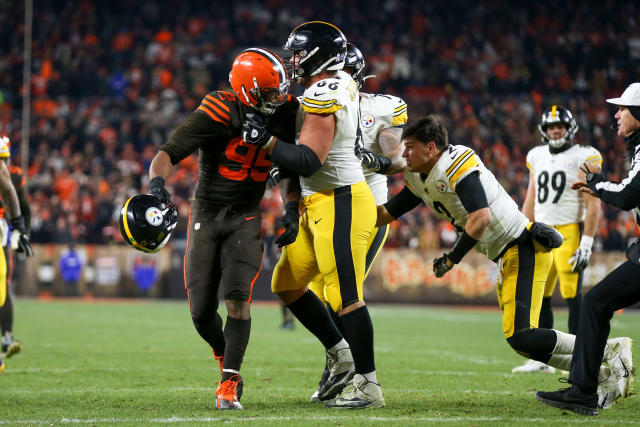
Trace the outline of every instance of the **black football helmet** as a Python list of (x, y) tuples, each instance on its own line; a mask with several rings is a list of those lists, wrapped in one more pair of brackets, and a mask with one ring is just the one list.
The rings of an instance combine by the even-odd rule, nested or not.
[[(578, 125), (574, 117), (568, 109), (557, 105), (554, 105), (544, 111), (538, 127), (542, 136), (541, 140), (543, 144), (549, 144), (549, 148), (551, 152), (558, 152), (563, 150), (571, 144), (578, 130)], [(566, 135), (562, 138), (556, 139), (554, 140), (550, 139), (547, 133), (547, 129), (550, 125), (559, 123), (563, 124), (566, 127), (567, 131)]]
[(361, 51), (353, 43), (348, 43), (346, 57), (344, 67), (345, 71), (349, 72), (356, 83), (360, 91), (364, 85), (365, 78), (364, 76), (365, 62), (364, 57)]
[(143, 252), (152, 253), (156, 252), (166, 245), (177, 223), (178, 213), (174, 205), (169, 202), (165, 203), (155, 196), (150, 194), (140, 194), (130, 198), (125, 202), (120, 214), (119, 220), (120, 230), (125, 242), (130, 246)]
[(321, 21), (311, 21), (300, 25), (291, 32), (283, 49), (293, 54), (289, 64), (291, 68), (290, 78), (307, 78), (318, 74), (324, 70), (339, 70), (343, 68), (345, 61), (347, 44), (346, 37), (335, 25)]

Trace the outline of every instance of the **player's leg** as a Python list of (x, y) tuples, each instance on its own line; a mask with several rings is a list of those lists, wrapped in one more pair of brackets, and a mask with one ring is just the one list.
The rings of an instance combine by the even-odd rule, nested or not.
[(1, 349), (3, 356), (10, 357), (20, 352), (22, 348), (22, 344), (13, 337), (13, 322), (14, 318), (13, 305), (13, 296), (11, 290), (11, 281), (13, 266), (11, 253), (8, 249), (8, 247), (4, 247), (5, 260), (7, 267), (6, 279), (4, 285), (2, 282), (2, 278), (0, 278), (0, 286), (6, 286), (6, 293), (5, 304), (0, 309), (0, 320), (1, 342), (2, 346)]
[[(325, 284), (325, 294), (334, 312), (339, 312), (340, 320), (344, 329), (344, 335), (351, 348), (355, 366), (355, 374), (351, 384), (336, 398), (329, 401), (326, 406), (359, 408), (384, 406), (384, 401), (375, 371), (373, 328), (368, 309), (363, 300), (362, 288), (366, 271), (366, 256), (375, 225), (375, 203), (366, 182), (334, 190), (333, 210), (334, 216), (325, 218), (333, 222), (331, 229), (325, 229), (317, 234), (315, 243), (319, 269), (323, 275)], [(320, 254), (320, 248), (331, 249)]]
[(330, 384), (334, 387), (343, 387), (347, 377), (351, 376), (353, 362), (348, 344), (332, 320), (326, 306), (315, 293), (308, 289), (307, 284), (319, 275), (319, 271), (313, 244), (314, 237), (309, 227), (309, 211), (320, 211), (315, 204), (323, 196), (317, 193), (304, 199), (306, 209), (300, 220), (299, 232), (295, 242), (283, 248), (282, 254), (274, 270), (272, 278), (272, 290), (283, 301), (304, 327), (308, 329), (324, 346), (328, 357), (332, 360)]
[(192, 201), (189, 219), (186, 249), (184, 259), (184, 277), (191, 315), (195, 327), (199, 334), (212, 348), (214, 357), (218, 360), (221, 369), (226, 345), (223, 330), (223, 322), (218, 312), (218, 291), (221, 273), (218, 247), (216, 243), (216, 237), (222, 226), (221, 222), (215, 220), (217, 212), (212, 212), (203, 206), (197, 201)]
[(557, 249), (557, 264), (561, 295), (567, 304), (569, 313), (568, 328), (570, 334), (576, 334), (577, 330), (580, 312), (580, 307), (582, 299), (581, 291), (583, 274), (582, 272), (572, 272), (572, 267), (569, 261), (575, 252), (579, 247), (581, 236), (581, 224), (569, 224), (564, 226), (558, 227), (558, 231), (560, 231), (563, 236), (564, 241), (561, 247)]
[(243, 383), (240, 374), (240, 369), (249, 340), (251, 328), (250, 306), (253, 287), (261, 270), (263, 254), (263, 246), (260, 229), (261, 223), (261, 215), (259, 209), (230, 217), (224, 223), (224, 229), (227, 230), (219, 245), (223, 292), (228, 314), (225, 324), (224, 332), (226, 345), (224, 356), (222, 376), (216, 395), (218, 409), (243, 409), (238, 401), (242, 393)]
[[(0, 308), (5, 304), (7, 290), (5, 284), (0, 285)], [(0, 257), (0, 277), (6, 278), (6, 265), (3, 253)], [(4, 372), (5, 367), (4, 363), (0, 357), (0, 373)]]

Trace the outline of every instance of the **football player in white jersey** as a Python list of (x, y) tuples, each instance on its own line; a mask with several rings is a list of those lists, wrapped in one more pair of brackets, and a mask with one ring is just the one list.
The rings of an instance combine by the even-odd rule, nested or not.
[[(578, 130), (577, 122), (569, 110), (561, 106), (554, 105), (544, 111), (539, 126), (543, 144), (530, 150), (526, 158), (526, 163), (529, 170), (529, 183), (522, 211), (532, 221), (540, 221), (553, 227), (562, 234), (564, 241), (561, 247), (553, 250), (554, 261), (545, 285), (539, 322), (539, 326), (545, 328), (553, 328), (553, 316), (551, 298), (558, 279), (562, 298), (566, 301), (569, 311), (568, 329), (571, 334), (576, 334), (582, 297), (581, 292), (583, 273), (589, 262), (593, 242), (600, 215), (600, 200), (587, 194), (570, 190), (570, 185), (577, 181), (579, 168), (584, 162), (593, 162), (602, 163), (602, 157), (596, 148), (573, 144), (573, 140)], [(523, 365), (513, 368), (512, 372), (544, 372), (553, 373), (555, 369), (530, 359)]]
[[(291, 32), (283, 49), (292, 52), (292, 75), (305, 89), (301, 103), (303, 111), (301, 132), (296, 144), (289, 144), (270, 135), (263, 123), (248, 119), (243, 125), (244, 140), (267, 150), (274, 162), (300, 176), (303, 213), (300, 219), (297, 240), (285, 248), (273, 274), (272, 289), (305, 327), (311, 331), (324, 345), (331, 363), (331, 374), (319, 396), (330, 408), (383, 407), (385, 403), (375, 370), (373, 338), (373, 327), (368, 310), (363, 300), (362, 288), (365, 272), (367, 248), (375, 226), (376, 215), (375, 200), (365, 180), (360, 162), (355, 153), (359, 120), (359, 97), (356, 82), (343, 70), (346, 53), (346, 38), (338, 28), (328, 23), (314, 21), (302, 24)], [(333, 323), (326, 307), (306, 285), (319, 274), (323, 278), (325, 296), (332, 310), (338, 314), (343, 327), (344, 338)]]
[[(575, 336), (559, 331), (537, 327), (544, 285), (553, 261), (551, 249), (562, 245), (562, 236), (554, 229), (542, 223), (532, 223), (519, 210), (515, 203), (471, 148), (460, 145), (449, 145), (447, 131), (438, 116), (431, 115), (405, 127), (402, 137), (405, 147), (404, 156), (407, 161), (404, 189), (385, 204), (378, 206), (377, 225), (386, 224), (424, 202), (441, 218), (449, 221), (461, 234), (451, 252), (433, 261), (433, 270), (436, 277), (442, 277), (457, 264), (473, 248), (498, 263), (497, 295), (503, 313), (502, 320), (503, 333), (508, 343), (517, 353), (564, 370), (570, 366)], [(600, 391), (603, 396), (621, 394), (616, 377), (608, 367), (602, 366)], [(605, 363), (619, 356), (620, 344), (615, 340), (609, 340)]]
[[(365, 178), (377, 205), (385, 203), (388, 197), (387, 176), (403, 171), (406, 164), (402, 156), (402, 145), (400, 139), (402, 128), (407, 124), (407, 104), (400, 98), (390, 95), (371, 94), (360, 92), (360, 143), (356, 148), (356, 153), (361, 159)], [(352, 76), (360, 91), (367, 77), (364, 76), (365, 62), (362, 52), (352, 43), (348, 43), (345, 64), (343, 70)], [(375, 259), (382, 249), (388, 234), (388, 224), (373, 230), (366, 257), (365, 274), (366, 278)], [(309, 288), (325, 303), (324, 283), (320, 276), (309, 283)], [(311, 396), (311, 402), (319, 402), (319, 394), (330, 375), (328, 358), (317, 390)], [(342, 325), (336, 314), (330, 310), (337, 327), (342, 331)]]

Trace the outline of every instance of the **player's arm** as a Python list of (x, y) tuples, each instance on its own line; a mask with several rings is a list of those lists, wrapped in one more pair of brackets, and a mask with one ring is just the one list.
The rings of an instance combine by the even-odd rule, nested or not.
[(405, 184), (405, 187), (397, 194), (384, 204), (377, 206), (377, 214), (376, 227), (388, 224), (394, 220), (418, 206), (422, 201), (419, 197), (415, 196)]
[(27, 256), (33, 256), (34, 252), (28, 240), (24, 217), (22, 215), (19, 199), (11, 178), (11, 175), (5, 162), (0, 161), (0, 196), (7, 210), (7, 215), (8, 221), (12, 229), (11, 242), (11, 247), (19, 253), (23, 253)]
[(630, 210), (637, 206), (640, 198), (640, 154), (636, 154), (633, 166), (629, 171), (627, 177), (619, 183), (607, 181), (601, 174), (601, 166), (596, 162), (586, 162), (580, 166), (580, 171), (578, 175), (578, 181), (572, 185), (571, 189), (580, 189), (581, 192), (597, 197), (606, 203), (624, 210)]
[(190, 115), (188, 119), (175, 129), (164, 144), (160, 148), (152, 160), (149, 171), (150, 184), (149, 187), (149, 192), (165, 202), (170, 200), (170, 195), (163, 185), (170, 176), (174, 166), (200, 147), (207, 141), (221, 134), (225, 129), (224, 123), (219, 123), (215, 121), (202, 112), (198, 110)]
[(299, 208), (301, 196), (301, 189), (298, 177), (283, 178), (279, 183), (279, 186), (285, 210), (284, 214), (280, 221), (280, 225), (283, 229), (276, 239), (275, 242), (280, 248), (287, 245), (292, 244), (296, 240), (299, 229), (299, 220), (300, 212)]
[(401, 139), (402, 129), (398, 127), (394, 127), (381, 130), (378, 135), (378, 141), (382, 154), (379, 155), (370, 150), (363, 148), (357, 148), (357, 154), (361, 160), (363, 166), (374, 171), (379, 174), (390, 175), (400, 172), (404, 169), (406, 163), (402, 155), (402, 150)]
[(529, 176), (529, 181), (525, 198), (524, 203), (523, 201), (522, 211), (527, 218), (531, 221), (535, 221), (534, 208), (536, 194), (535, 185), (535, 180), (533, 175), (530, 171)]
[(18, 197), (19, 202), (20, 210), (24, 219), (26, 233), (29, 235), (31, 230), (31, 211), (30, 207), (24, 186), (20, 186), (16, 188), (16, 192)]
[(484, 234), (488, 228), (491, 222), (491, 213), (485, 192), (480, 179), (479, 172), (474, 171), (461, 180), (456, 187), (456, 192), (461, 202), (465, 209), (469, 214), (462, 234), (447, 257), (447, 260), (452, 262), (451, 265), (459, 263), (464, 256), (471, 250)]

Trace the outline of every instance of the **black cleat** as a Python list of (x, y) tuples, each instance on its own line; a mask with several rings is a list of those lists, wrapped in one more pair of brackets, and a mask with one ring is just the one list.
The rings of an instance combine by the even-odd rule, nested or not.
[(568, 410), (581, 415), (594, 416), (598, 414), (598, 393), (588, 394), (583, 393), (576, 385), (553, 392), (549, 392), (537, 391), (536, 398), (540, 401), (550, 406), (565, 410)]

